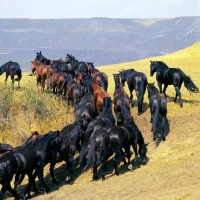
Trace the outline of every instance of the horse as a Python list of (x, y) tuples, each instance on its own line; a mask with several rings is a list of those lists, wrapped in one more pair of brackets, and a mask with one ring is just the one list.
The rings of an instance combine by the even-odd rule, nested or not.
[[(6, 73), (6, 77), (5, 82), (7, 82), (7, 79), (9, 75), (10, 75), (12, 82), (12, 87), (14, 87), (14, 81), (18, 81), (18, 88), (20, 88), (20, 81), (22, 77), (22, 72), (19, 64), (20, 63), (16, 62), (9, 61), (7, 62), (0, 67), (0, 75), (2, 75), (5, 71)], [(14, 78), (15, 74), (18, 78)]]
[(74, 72), (72, 68), (71, 64), (67, 63), (64, 61), (60, 59), (58, 60), (53, 60), (51, 63), (51, 65), (55, 72), (56, 71), (68, 73), (74, 74)]
[(95, 68), (92, 62), (87, 62), (88, 74), (91, 75), (94, 80), (107, 92), (108, 86), (108, 78), (107, 74), (103, 73), (105, 72), (100, 72), (99, 70)]
[(164, 134), (164, 126), (167, 114), (167, 103), (166, 99), (158, 90), (154, 85), (154, 83), (148, 83), (147, 87), (148, 93), (149, 102), (151, 117), (150, 123), (152, 123), (152, 127), (151, 131), (153, 132), (153, 139), (155, 142), (156, 138), (156, 131), (157, 123), (159, 115), (161, 115), (162, 119), (162, 137), (164, 142), (166, 138), (166, 137)]
[(40, 79), (41, 81), (41, 90), (44, 94), (45, 83), (46, 78), (47, 80), (47, 88), (51, 87), (50, 86), (50, 79), (53, 74), (53, 68), (52, 70), (51, 65), (45, 65), (38, 61), (31, 61), (31, 68), (33, 75), (36, 70), (36, 78), (37, 86), (38, 86)]
[[(183, 105), (183, 101), (182, 101), (180, 89), (183, 82), (188, 91), (196, 93), (199, 93), (199, 89), (197, 87), (193, 82), (189, 76), (185, 75), (185, 73), (179, 68), (169, 68), (164, 62), (160, 61), (151, 61), (150, 59), (150, 76), (153, 76), (156, 71), (156, 78), (158, 85), (160, 93), (165, 95), (165, 97), (167, 97), (166, 92), (168, 85), (173, 85), (175, 89), (176, 94), (174, 100), (174, 102), (176, 102), (178, 95), (180, 99), (180, 107), (184, 106)], [(162, 88), (162, 84), (164, 84), (164, 87), (162, 91)]]
[[(102, 163), (102, 173), (101, 177), (103, 182), (105, 180), (105, 176), (106, 162), (109, 156), (109, 150), (110, 146), (115, 149), (115, 155), (113, 159), (115, 174), (118, 175), (119, 173), (117, 168), (118, 166), (117, 162), (120, 154), (124, 153), (123, 160), (126, 165), (125, 157), (129, 158), (128, 159), (128, 164), (130, 164), (131, 153), (130, 150), (130, 146), (132, 146), (134, 150), (135, 154), (134, 162), (135, 164), (139, 152), (143, 164), (147, 162), (146, 154), (147, 150), (146, 146), (149, 144), (145, 144), (144, 139), (140, 131), (134, 122), (133, 118), (129, 110), (124, 106), (122, 108), (122, 113), (124, 117), (124, 124), (116, 127), (116, 125), (104, 127), (95, 131), (91, 136), (89, 142), (90, 147), (88, 152), (88, 156), (87, 163), (83, 170), (84, 171), (88, 170), (89, 168), (93, 167), (93, 179), (96, 180), (98, 179), (97, 172), (97, 167)], [(139, 146), (139, 150), (137, 152), (137, 145)], [(122, 152), (122, 147), (125, 151), (125, 153)]]
[(36, 170), (41, 184), (44, 189), (44, 191), (49, 191), (43, 179), (43, 173), (45, 162), (48, 157), (48, 151), (50, 148), (51, 144), (55, 142), (60, 139), (60, 137), (57, 131), (55, 132), (51, 132), (42, 136), (31, 146), (27, 146), (14, 151), (12, 151), (0, 157), (0, 170), (1, 174), (0, 179), (0, 184), (2, 184), (0, 199), (3, 199), (6, 190), (7, 190), (12, 193), (15, 198), (18, 199), (25, 199), (21, 197), (11, 188), (11, 187), (10, 183), (15, 173), (26, 174), (29, 176), (28, 185), (24, 192), (24, 194), (28, 193), (30, 196), (30, 188), (32, 184), (33, 180), (32, 172), (34, 169)]
[(49, 59), (48, 59), (42, 55), (41, 50), (38, 54), (38, 52), (36, 52), (36, 56), (35, 61), (39, 61), (45, 65), (51, 65), (52, 63), (53, 62)]
[(104, 98), (109, 96), (107, 92), (101, 87), (99, 85), (93, 78), (84, 71), (79, 71), (77, 79), (78, 83), (79, 82), (83, 85), (86, 83), (84, 82), (89, 82), (91, 85), (93, 89), (93, 94), (95, 101), (95, 105), (98, 115), (100, 114), (101, 110), (101, 108), (103, 101)]
[(85, 155), (86, 150), (89, 139), (92, 133), (96, 131), (96, 130), (101, 128), (105, 126), (114, 125), (115, 123), (115, 119), (114, 115), (112, 111), (112, 101), (110, 97), (105, 97), (103, 100), (103, 102), (101, 110), (102, 110), (99, 116), (98, 116), (92, 120), (90, 122), (87, 127), (87, 129), (84, 134), (83, 143), (81, 146), (81, 149), (79, 159), (79, 164), (81, 164)]
[(63, 72), (55, 72), (55, 70), (50, 78), (50, 88), (52, 88), (53, 92), (53, 94), (59, 92), (61, 94), (63, 91), (63, 89), (64, 89), (64, 93), (65, 95), (66, 93), (66, 87), (65, 89), (64, 87), (61, 91), (61, 88), (65, 79), (68, 75), (67, 73)]
[(2, 156), (4, 154), (13, 150), (13, 147), (9, 144), (4, 143), (0, 143), (0, 156)]
[(87, 74), (88, 72), (88, 70), (86, 62), (76, 60), (74, 56), (67, 54), (65, 61), (66, 63), (70, 63), (73, 69), (75, 76), (76, 77), (77, 77), (80, 70), (82, 70), (86, 72)]
[(85, 93), (83, 97), (81, 99), (77, 106), (74, 110), (75, 119), (77, 119), (81, 117), (84, 117), (87, 122), (86, 124), (88, 125), (90, 121), (96, 117), (97, 115), (97, 113), (95, 105), (95, 100), (93, 94), (93, 89), (90, 83), (89, 82), (85, 82)]
[(134, 106), (133, 101), (133, 93), (132, 95), (133, 90), (135, 90), (137, 98), (138, 114), (139, 116), (142, 112), (142, 109), (144, 96), (146, 89), (147, 83), (148, 83), (146, 75), (144, 73), (135, 71), (134, 69), (128, 69), (126, 70), (122, 70), (118, 73), (120, 73), (121, 81), (123, 86), (125, 85), (125, 81), (127, 82), (130, 93), (130, 102), (132, 107)]
[(128, 108), (126, 109), (130, 110), (130, 103), (129, 105), (130, 100), (129, 97), (125, 91), (122, 84), (120, 80), (120, 74), (113, 74), (113, 76), (115, 84), (115, 89), (113, 95), (114, 108), (114, 112), (117, 118), (118, 118), (118, 116), (121, 111), (121, 105), (123, 104)]
[(72, 74), (68, 74), (65, 78), (59, 92), (60, 95), (61, 93), (60, 91), (64, 88), (66, 88), (66, 97), (68, 102), (68, 106), (70, 105), (70, 101), (71, 101), (73, 106), (76, 108), (78, 104), (80, 101), (80, 100), (84, 95), (85, 91), (84, 87), (75, 80), (74, 81), (74, 76)]

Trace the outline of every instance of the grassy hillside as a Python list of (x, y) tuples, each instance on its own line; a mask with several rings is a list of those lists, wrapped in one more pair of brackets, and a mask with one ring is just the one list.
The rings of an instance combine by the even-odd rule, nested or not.
[[(49, 174), (49, 165), (45, 167), (45, 180), (52, 192), (44, 196), (45, 195), (33, 195), (34, 199), (88, 199), (111, 199), (164, 200), (179, 200), (188, 199), (195, 200), (199, 199), (200, 173), (199, 174), (200, 152), (200, 132), (199, 125), (200, 119), (199, 115), (200, 111), (200, 94), (190, 94), (183, 84), (181, 90), (183, 102), (183, 108), (180, 108), (179, 103), (173, 103), (175, 92), (173, 86), (169, 86), (166, 93), (170, 96), (168, 99), (168, 110), (169, 132), (164, 143), (159, 138), (155, 143), (152, 138), (150, 119), (150, 112), (148, 106), (148, 102), (147, 93), (145, 94), (144, 105), (145, 112), (141, 115), (137, 116), (137, 107), (131, 108), (132, 115), (143, 135), (146, 143), (149, 143), (147, 155), (149, 159), (147, 165), (143, 166), (138, 164), (132, 171), (128, 171), (127, 166), (120, 165), (119, 176), (113, 175), (113, 166), (111, 160), (109, 163), (105, 181), (92, 181), (92, 175), (91, 171), (81, 173), (82, 166), (77, 166), (74, 162), (73, 173), (75, 180), (74, 185), (68, 185), (65, 180), (65, 163), (57, 164), (55, 174), (60, 181), (60, 185), (56, 186), (52, 184)], [(14, 144), (20, 144), (13, 139), (19, 135), (23, 136), (30, 135), (30, 131), (37, 130), (44, 133), (51, 129), (60, 129), (65, 125), (73, 121), (73, 110), (67, 107), (66, 103), (47, 92), (43, 95), (34, 87), (36, 78), (28, 76), (28, 72), (23, 74), (22, 88), (13, 92), (8, 89), (7, 94), (12, 93), (13, 100), (10, 104), (12, 108), (9, 112), (10, 114), (8, 118), (13, 125), (10, 127), (5, 121), (5, 133), (1, 130), (4, 141)], [(150, 58), (139, 61), (99, 67), (99, 70), (106, 72), (109, 78), (109, 84), (108, 93), (112, 97), (114, 89), (113, 73), (117, 73), (122, 69), (126, 69), (133, 68), (146, 74), (149, 82), (156, 81), (155, 75), (150, 78), (150, 60), (159, 60), (163, 61), (170, 67), (174, 67), (181, 68), (186, 74), (190, 76), (196, 85), (200, 88), (200, 57), (199, 55), (200, 43), (195, 44), (175, 53), (163, 56)], [(3, 84), (4, 77), (1, 76), (1, 96), (5, 90)], [(22, 192), (27, 180), (25, 180), (22, 185), (18, 188), (18, 192)], [(14, 199), (7, 191), (5, 199)], [(27, 106), (25, 110), (20, 109), (25, 105)], [(125, 88), (128, 94), (128, 89), (126, 84)], [(16, 107), (13, 102), (17, 103), (17, 112)], [(11, 121), (16, 119), (15, 123)], [(18, 128), (15, 129), (14, 124)]]

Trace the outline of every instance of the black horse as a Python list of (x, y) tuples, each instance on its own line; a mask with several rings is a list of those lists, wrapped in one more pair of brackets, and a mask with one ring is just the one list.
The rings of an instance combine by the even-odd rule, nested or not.
[[(142, 163), (146, 163), (147, 159), (146, 157), (147, 147), (146, 149), (147, 144), (144, 143), (144, 139), (140, 131), (134, 122), (130, 112), (124, 105), (122, 111), (124, 124), (119, 126), (110, 126), (104, 127), (95, 131), (91, 136), (89, 142), (90, 147), (88, 152), (88, 156), (87, 163), (84, 169), (84, 171), (92, 167), (93, 167), (93, 179), (98, 179), (97, 172), (97, 167), (102, 163), (102, 180), (105, 180), (105, 176), (106, 162), (109, 156), (109, 150), (111, 146), (115, 151), (115, 155), (113, 159), (115, 174), (118, 175), (119, 173), (117, 168), (118, 166), (118, 159), (122, 152), (122, 147), (125, 151), (123, 158), (125, 165), (126, 163), (125, 158), (126, 156), (128, 160), (128, 164), (131, 164), (130, 160), (131, 156), (130, 147), (132, 146), (134, 150), (135, 154), (134, 163), (135, 163), (139, 153), (142, 160)], [(139, 145), (139, 149), (137, 152), (137, 145)]]
[(103, 102), (101, 110), (102, 110), (99, 116), (94, 119), (88, 124), (87, 129), (85, 132), (83, 140), (83, 144), (81, 145), (81, 149), (79, 159), (79, 164), (81, 164), (85, 155), (89, 139), (92, 133), (96, 131), (96, 130), (101, 128), (105, 126), (115, 125), (115, 119), (114, 115), (112, 111), (112, 101), (110, 97), (105, 97), (103, 100)]
[(164, 134), (164, 126), (167, 114), (167, 102), (165, 98), (152, 83), (148, 83), (147, 87), (148, 93), (149, 102), (151, 117), (150, 123), (152, 123), (152, 127), (151, 131), (153, 132), (153, 140), (156, 140), (156, 131), (157, 123), (159, 115), (161, 115), (162, 119), (162, 137), (164, 142), (166, 137)]
[[(165, 97), (167, 97), (166, 93), (165, 93), (168, 86), (169, 85), (173, 85), (175, 89), (176, 94), (175, 97), (174, 102), (176, 102), (178, 95), (180, 99), (180, 107), (182, 107), (183, 101), (182, 101), (180, 89), (183, 82), (184, 82), (185, 87), (191, 92), (198, 93), (199, 91), (199, 90), (195, 84), (193, 82), (189, 76), (186, 76), (182, 70), (178, 68), (169, 68), (164, 62), (160, 61), (150, 61), (150, 76), (153, 76), (154, 73), (157, 72), (156, 77), (160, 93), (165, 95)], [(162, 84), (164, 84), (164, 87), (162, 91), (162, 88)]]
[(113, 95), (114, 111), (115, 114), (117, 118), (121, 111), (121, 105), (123, 104), (128, 108), (126, 109), (130, 110), (130, 103), (129, 105), (130, 100), (129, 97), (124, 89), (124, 88), (120, 80), (120, 74), (113, 74), (115, 85), (115, 89)]
[(134, 106), (133, 101), (133, 93), (132, 95), (133, 90), (135, 90), (137, 98), (138, 114), (141, 114), (142, 112), (142, 107), (144, 96), (146, 89), (147, 83), (148, 83), (146, 75), (144, 73), (135, 71), (134, 69), (126, 69), (128, 70), (124, 70), (120, 71), (121, 83), (122, 81), (123, 86), (125, 85), (125, 81), (127, 82), (130, 93), (130, 102), (132, 107)]
[(52, 63), (53, 62), (49, 59), (48, 59), (42, 55), (41, 50), (38, 54), (38, 52), (36, 52), (36, 56), (35, 61), (37, 61), (37, 60), (44, 64), (45, 65), (51, 65)]
[[(22, 77), (22, 74), (20, 66), (18, 62), (14, 62), (10, 61), (8, 62), (7, 62), (0, 67), (0, 75), (2, 75), (5, 71), (6, 73), (6, 77), (5, 81), (7, 81), (8, 76), (10, 75), (11, 77), (13, 88), (14, 86), (14, 81), (18, 81), (18, 88), (20, 88), (20, 81)], [(16, 74), (18, 78), (14, 79), (14, 77)]]
[(72, 67), (70, 63), (67, 63), (61, 59), (57, 60), (52, 60), (51, 63), (53, 70), (56, 71), (74, 74), (73, 68)]
[(76, 78), (80, 70), (85, 71), (87, 74), (88, 72), (88, 70), (86, 62), (82, 61), (80, 61), (76, 60), (74, 56), (67, 54), (65, 61), (66, 63), (70, 63), (74, 71), (75, 75)]

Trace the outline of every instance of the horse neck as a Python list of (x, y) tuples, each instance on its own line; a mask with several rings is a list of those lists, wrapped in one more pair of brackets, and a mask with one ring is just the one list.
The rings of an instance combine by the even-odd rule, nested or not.
[(4, 71), (5, 72), (6, 65), (7, 65), (12, 61), (8, 61), (10, 62), (7, 62), (0, 67), (1, 70), (3, 74)]
[(163, 62), (161, 61), (158, 61), (159, 65), (157, 67), (157, 71), (160, 70), (166, 70), (170, 68)]
[(159, 91), (155, 88), (151, 89), (151, 91), (149, 93), (150, 98), (151, 97), (159, 93)]

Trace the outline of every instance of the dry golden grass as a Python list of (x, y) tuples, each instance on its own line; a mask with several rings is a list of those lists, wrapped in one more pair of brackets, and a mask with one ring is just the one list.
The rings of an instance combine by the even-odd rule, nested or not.
[[(82, 199), (86, 200), (101, 199), (122, 199), (127, 200), (131, 199), (144, 200), (199, 200), (200, 174), (199, 168), (200, 158), (200, 128), (199, 124), (200, 120), (200, 94), (190, 94), (183, 84), (181, 90), (183, 101), (183, 108), (180, 108), (178, 103), (174, 104), (173, 99), (175, 92), (173, 86), (167, 87), (167, 93), (170, 97), (168, 100), (168, 110), (169, 132), (165, 142), (159, 140), (155, 142), (152, 139), (150, 119), (150, 114), (148, 106), (148, 102), (147, 93), (145, 94), (144, 105), (146, 111), (140, 116), (137, 115), (137, 107), (131, 108), (132, 115), (143, 135), (146, 143), (149, 143), (147, 155), (149, 159), (148, 164), (144, 166), (136, 165), (133, 171), (128, 171), (127, 167), (121, 164), (119, 169), (120, 175), (116, 177), (113, 173), (112, 163), (109, 159), (109, 163), (105, 181), (92, 181), (92, 175), (91, 171), (81, 173), (82, 166), (78, 168), (74, 162), (73, 175), (75, 179), (74, 185), (69, 185), (65, 180), (66, 175), (64, 162), (57, 164), (55, 174), (60, 181), (60, 185), (56, 186), (51, 183), (49, 172), (49, 164), (45, 168), (45, 180), (52, 191), (46, 195), (33, 195), (33, 199), (59, 199)], [(122, 69), (126, 69), (133, 68), (138, 71), (144, 72), (147, 76), (149, 82), (155, 81), (155, 74), (152, 78), (149, 75), (150, 60), (162, 60), (170, 67), (174, 67), (181, 68), (186, 74), (190, 76), (196, 85), (200, 88), (200, 57), (199, 55), (200, 43), (196, 43), (190, 47), (172, 54), (141, 60), (136, 62), (132, 62), (100, 67), (99, 69), (107, 73), (109, 78), (109, 83), (108, 94), (112, 97), (114, 89), (113, 73), (117, 73)], [(51, 129), (60, 128), (68, 121), (65, 117), (63, 122), (59, 122), (58, 126), (55, 124), (51, 125)], [(22, 185), (18, 187), (18, 192), (22, 193), (27, 180), (25, 180)], [(67, 117), (68, 115), (67, 108), (65, 104), (58, 102), (65, 111)], [(5, 199), (14, 199), (7, 191)], [(25, 75), (23, 75), (24, 83), (26, 82)], [(125, 85), (126, 90), (128, 93), (127, 85)], [(33, 80), (33, 77), (26, 77)], [(52, 94), (43, 94), (46, 96)], [(37, 127), (36, 121), (34, 126)], [(52, 101), (55, 98), (51, 97)], [(69, 119), (68, 123), (71, 123)]]

